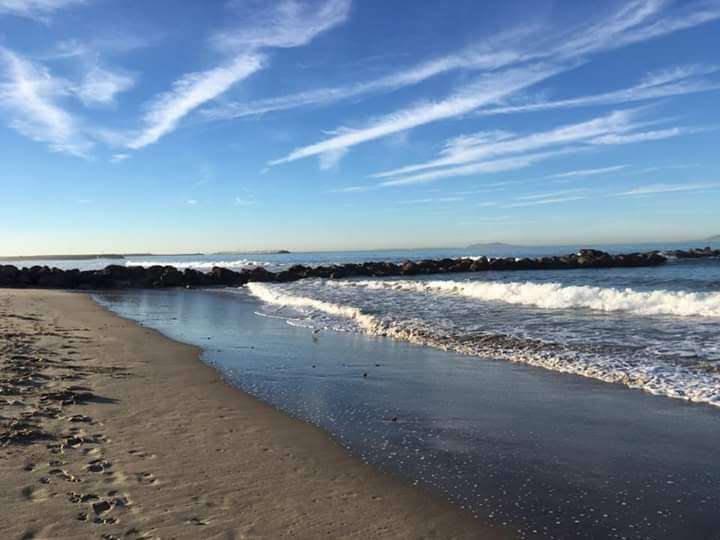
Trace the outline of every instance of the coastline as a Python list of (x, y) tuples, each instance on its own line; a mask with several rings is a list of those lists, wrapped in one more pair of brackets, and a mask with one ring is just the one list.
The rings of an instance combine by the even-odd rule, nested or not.
[[(446, 502), (351, 456), (321, 430), (289, 416), (224, 383), (219, 373), (199, 360), (200, 349), (172, 340), (109, 312), (85, 294), (30, 289), (0, 291), (1, 331), (4, 335), (2, 377), (11, 380), (10, 364), (22, 368), (32, 384), (23, 395), (6, 395), (0, 414), (6, 419), (24, 413), (47, 438), (11, 441), (0, 450), (0, 504), (5, 515), (0, 530), (2, 538), (94, 537), (141, 538), (165, 537), (184, 538), (263, 538), (296, 537), (505, 538), (511, 535), (487, 526)], [(65, 399), (48, 404), (65, 389)]]
[(288, 320), (291, 313), (263, 311), (261, 301), (242, 290), (176, 290), (99, 291), (93, 298), (119, 315), (178, 341), (201, 347), (204, 361), (217, 369), (230, 384), (286, 413), (318, 427), (362, 460), (447, 498), (479, 518), (480, 522), (503, 528), (511, 525), (513, 537), (646, 538), (712, 537), (718, 527), (717, 508), (720, 479), (712, 457), (720, 442), (719, 418), (714, 407), (674, 400), (590, 379), (488, 357), (473, 357), (399, 341), (349, 332), (322, 331), (319, 335)]

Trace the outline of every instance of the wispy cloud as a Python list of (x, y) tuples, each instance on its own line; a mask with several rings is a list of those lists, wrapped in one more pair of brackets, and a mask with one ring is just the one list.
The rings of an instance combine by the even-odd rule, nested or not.
[(535, 200), (551, 198), (558, 197), (571, 196), (575, 196), (586, 193), (588, 190), (584, 188), (576, 188), (574, 189), (563, 190), (552, 192), (547, 192), (530, 194), (517, 197), (520, 200)]
[(95, 64), (85, 73), (81, 82), (77, 85), (73, 87), (73, 91), (84, 104), (89, 105), (99, 104), (106, 105), (114, 103), (116, 95), (126, 91), (133, 87), (135, 83), (135, 77), (129, 73), (118, 71), (113, 71)]
[(347, 148), (340, 148), (330, 152), (325, 153), (320, 156), (320, 169), (325, 170), (331, 169), (336, 167), (341, 159), (347, 152)]
[(550, 204), (556, 204), (584, 200), (588, 198), (588, 196), (582, 195), (573, 195), (569, 196), (550, 197), (535, 199), (527, 201), (512, 203), (501, 207), (506, 209), (535, 206), (542, 206)]
[(427, 183), (447, 178), (485, 174), (522, 169), (545, 160), (579, 151), (571, 148), (554, 151), (534, 153), (501, 159), (490, 160), (421, 173), (384, 181), (378, 184), (379, 187), (395, 187)]
[(620, 165), (610, 166), (601, 168), (583, 169), (550, 175), (544, 178), (551, 178), (564, 179), (600, 175), (607, 174), (627, 169), (628, 165), (624, 164)]
[[(714, 0), (674, 3), (668, 0), (629, 0), (620, 4), (620, 8), (561, 35), (551, 36), (544, 41), (552, 43), (548, 45), (541, 40), (538, 46), (548, 48), (554, 55), (574, 57), (606, 50), (611, 50), (646, 41), (685, 29), (694, 27), (720, 18), (720, 4)], [(602, 10), (604, 5), (598, 4)]]
[(130, 154), (125, 154), (119, 153), (111, 156), (110, 161), (112, 163), (119, 163), (126, 160), (130, 158)]
[[(429, 182), (445, 178), (523, 168), (557, 155), (586, 151), (594, 147), (629, 144), (678, 136), (710, 129), (701, 127), (679, 127), (650, 131), (637, 131), (649, 123), (638, 121), (640, 110), (626, 110), (614, 112), (588, 121), (561, 126), (547, 131), (522, 135), (503, 135), (489, 140), (485, 134), (456, 137), (448, 140), (437, 159), (374, 174), (372, 177), (383, 179), (392, 178), (381, 183), (380, 186), (395, 186)], [(626, 164), (610, 167), (572, 171), (544, 177), (566, 179), (575, 177), (609, 173), (625, 169)]]
[(202, 104), (219, 96), (239, 81), (246, 78), (263, 67), (264, 57), (258, 54), (248, 54), (237, 57), (228, 63), (206, 71), (187, 74), (173, 84), (173, 89), (161, 95), (150, 104), (144, 119), (146, 125), (139, 135), (128, 141), (127, 147), (131, 149), (138, 149), (157, 142), (161, 137), (174, 130), (182, 118)]
[(720, 182), (695, 182), (697, 183), (674, 184), (665, 184), (661, 183), (642, 186), (614, 194), (614, 196), (623, 197), (640, 196), (669, 193), (704, 190), (709, 189), (720, 188)]
[(442, 203), (460, 202), (465, 200), (465, 197), (459, 196), (449, 196), (445, 197), (440, 197), (424, 198), (398, 201), (397, 204), (404, 205), (429, 204)]
[(559, 100), (545, 101), (481, 109), (476, 114), (486, 116), (504, 114), (522, 113), (558, 109), (606, 105), (615, 105), (710, 91), (720, 90), (720, 82), (697, 77), (719, 71), (717, 66), (683, 66), (678, 68), (657, 73), (651, 73), (642, 81), (636, 85), (622, 89), (604, 93)]
[(696, 163), (683, 163), (679, 164), (672, 164), (662, 165), (647, 167), (637, 171), (637, 174), (647, 174), (652, 172), (656, 172), (662, 170), (682, 169), (699, 167), (700, 165)]
[(234, 200), (234, 205), (237, 206), (253, 206), (257, 205), (257, 201), (251, 198), (245, 197), (236, 197)]
[(515, 43), (528, 36), (528, 30), (522, 30), (497, 35), (485, 42), (468, 47), (458, 52), (439, 57), (404, 68), (375, 79), (350, 84), (343, 86), (320, 88), (287, 95), (246, 102), (232, 102), (203, 111), (203, 115), (210, 120), (238, 118), (307, 106), (327, 105), (356, 97), (392, 91), (408, 86), (414, 85), (439, 75), (458, 70), (490, 70), (499, 68), (522, 60), (521, 53), (517, 51)]
[(637, 115), (637, 111), (628, 110), (613, 112), (605, 116), (583, 122), (565, 125), (547, 131), (525, 135), (504, 134), (491, 140), (483, 133), (456, 137), (448, 141), (441, 152), (441, 157), (425, 162), (375, 174), (375, 178), (395, 177), (424, 170), (456, 165), (488, 159), (511, 154), (519, 154), (549, 147), (585, 141), (612, 133), (624, 133), (636, 126), (632, 120)]
[(145, 126), (139, 134), (130, 138), (126, 147), (133, 149), (139, 149), (156, 142), (165, 135), (175, 130), (182, 119), (197, 108), (223, 94), (236, 84), (265, 67), (269, 63), (262, 49), (296, 47), (306, 44), (318, 35), (343, 22), (347, 18), (351, 0), (326, 0), (321, 3), (303, 3), (292, 0), (278, 2), (248, 5), (236, 3), (232, 4), (240, 11), (240, 25), (215, 33), (211, 40), (215, 47), (231, 58), (220, 65), (208, 70), (187, 74), (175, 82), (172, 89), (153, 100), (148, 107), (144, 120)]
[(0, 15), (4, 15), (8, 14), (37, 20), (43, 22), (48, 22), (50, 15), (56, 11), (63, 9), (88, 3), (90, 0), (0, 0)]
[(30, 139), (48, 144), (51, 150), (85, 157), (94, 143), (84, 135), (75, 117), (66, 111), (59, 105), (59, 101), (69, 95), (69, 82), (53, 77), (47, 69), (30, 61), (7, 49), (0, 48), (0, 65), (2, 69), (0, 84), (0, 106), (9, 112), (11, 119), (11, 127)]
[(212, 42), (220, 50), (233, 52), (264, 48), (290, 48), (305, 45), (320, 34), (344, 22), (348, 17), (352, 0), (326, 0), (320, 3), (301, 2), (294, 0), (286, 0), (277, 2), (232, 2), (231, 5), (240, 21), (252, 21), (252, 25), (244, 25), (219, 32), (213, 36)]
[(336, 130), (338, 134), (321, 142), (294, 150), (283, 158), (271, 161), (269, 165), (275, 165), (351, 147), (362, 143), (437, 121), (456, 117), (470, 112), (485, 104), (493, 102), (512, 93), (535, 83), (561, 71), (560, 67), (553, 65), (537, 64), (521, 68), (506, 70), (498, 74), (487, 75), (479, 78), (473, 83), (465, 86), (444, 100), (427, 103), (421, 103), (409, 108), (377, 119), (364, 128), (354, 129), (343, 127)]
[[(720, 18), (720, 6), (715, 3), (703, 3), (669, 9), (667, 0), (636, 0), (623, 3), (621, 8), (567, 32), (550, 32), (535, 40), (528, 40), (523, 51), (515, 51), (516, 59), (508, 61), (507, 65), (522, 62), (527, 64), (487, 75), (473, 86), (464, 87), (444, 100), (411, 106), (373, 121), (363, 128), (354, 129), (343, 127), (335, 130), (336, 135), (320, 142), (295, 149), (284, 157), (271, 161), (269, 165), (276, 165), (353, 146), (433, 122), (457, 117), (497, 102), (556, 74), (573, 68), (588, 55), (651, 39)], [(553, 68), (543, 64), (527, 65), (528, 60), (539, 62), (550, 57), (554, 63)], [(513, 79), (524, 72), (525, 81)]]
[(656, 130), (625, 134), (609, 134), (594, 139), (591, 143), (601, 145), (618, 145), (659, 140), (716, 129), (712, 127), (674, 127), (666, 129)]

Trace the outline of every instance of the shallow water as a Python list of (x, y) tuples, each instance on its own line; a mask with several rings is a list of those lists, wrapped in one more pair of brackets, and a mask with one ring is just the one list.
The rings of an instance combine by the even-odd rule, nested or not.
[(286, 284), (248, 284), (248, 290), (265, 303), (259, 313), (283, 317), (292, 324), (314, 329), (364, 333), (384, 336), (476, 356), (499, 358), (621, 384), (661, 395), (720, 406), (720, 259), (674, 261), (662, 267), (650, 268), (488, 272), (393, 279), (331, 280), (303, 280)]
[(715, 407), (659, 397), (594, 380), (503, 361), (450, 353), (395, 340), (349, 332), (319, 331), (287, 324), (287, 320), (306, 322), (306, 316), (287, 317), (286, 308), (274, 312), (243, 290), (215, 291), (131, 291), (98, 294), (97, 300), (124, 316), (139, 321), (174, 338), (203, 347), (205, 360), (218, 368), (231, 383), (293, 415), (320, 426), (361, 458), (443, 494), (481, 519), (519, 531), (519, 537), (578, 538), (714, 538), (720, 526), (720, 470), (715, 459), (720, 442), (720, 412)]

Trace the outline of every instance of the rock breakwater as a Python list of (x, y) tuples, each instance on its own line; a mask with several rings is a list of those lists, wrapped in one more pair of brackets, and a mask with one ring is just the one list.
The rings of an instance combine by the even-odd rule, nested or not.
[[(208, 273), (189, 268), (181, 270), (172, 266), (154, 265), (149, 267), (110, 265), (101, 270), (65, 270), (44, 266), (18, 267), (10, 265), (0, 265), (0, 287), (29, 287), (91, 290), (96, 289), (237, 286), (252, 282), (287, 282), (307, 278), (323, 278), (334, 279), (358, 277), (382, 277), (511, 270), (536, 270), (658, 266), (667, 262), (667, 258), (659, 252), (620, 254), (612, 255), (599, 250), (583, 249), (576, 253), (562, 256), (531, 258), (501, 257), (452, 258), (401, 262), (370, 262), (310, 267), (302, 265), (294, 265), (283, 271), (272, 272), (262, 267), (257, 267), (236, 271), (221, 267), (213, 267)], [(673, 252), (674, 257), (682, 257)]]

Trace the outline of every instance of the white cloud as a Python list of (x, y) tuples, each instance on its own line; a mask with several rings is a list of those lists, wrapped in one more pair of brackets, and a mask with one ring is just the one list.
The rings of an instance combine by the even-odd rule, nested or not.
[(247, 54), (236, 58), (230, 62), (215, 68), (201, 72), (187, 74), (174, 83), (172, 90), (160, 95), (151, 103), (145, 116), (146, 127), (135, 137), (128, 142), (127, 146), (132, 149), (138, 149), (156, 142), (163, 136), (175, 129), (182, 118), (202, 104), (217, 97), (226, 91), (237, 82), (246, 78), (263, 67), (264, 58), (257, 54)]
[(364, 128), (354, 129), (343, 127), (336, 130), (339, 134), (318, 143), (296, 149), (283, 158), (271, 161), (269, 165), (275, 165), (346, 148), (372, 140), (437, 121), (453, 118), (470, 112), (485, 104), (493, 102), (559, 72), (561, 68), (551, 65), (537, 64), (520, 68), (507, 70), (497, 74), (487, 75), (478, 79), (473, 83), (465, 86), (449, 97), (441, 101), (418, 104), (377, 119)]
[(290, 48), (305, 45), (318, 35), (344, 22), (348, 17), (351, 5), (351, 0), (325, 0), (320, 3), (299, 2), (295, 0), (268, 2), (234, 2), (239, 18), (253, 24), (221, 31), (212, 38), (212, 42), (220, 50), (233, 52), (270, 47), (275, 48)]
[(345, 86), (322, 88), (281, 96), (246, 102), (234, 102), (203, 111), (204, 116), (210, 120), (237, 118), (314, 105), (326, 105), (360, 96), (392, 91), (419, 83), (442, 74), (457, 70), (491, 70), (522, 60), (521, 54), (515, 50), (515, 42), (527, 36), (527, 31), (494, 36), (485, 43), (472, 46), (458, 52), (422, 62), (408, 68), (401, 69), (376, 79), (354, 83)]
[[(643, 41), (720, 18), (720, 7), (715, 4), (695, 4), (677, 9), (666, 9), (669, 3), (665, 0), (636, 0), (623, 3), (620, 8), (604, 16), (597, 17), (589, 23), (566, 32), (549, 31), (535, 39), (526, 40), (525, 48), (514, 52), (515, 60), (508, 60), (507, 65), (550, 58), (561, 64), (539, 77), (527, 72), (538, 66), (524, 66), (497, 74), (488, 75), (481, 93), (467, 86), (443, 101), (408, 107), (369, 123), (367, 127), (359, 129), (340, 128), (340, 134), (320, 142), (295, 149), (284, 157), (269, 162), (275, 165), (325, 153), (331, 150), (349, 147), (433, 122), (457, 117), (507, 97), (520, 90), (531, 86), (560, 72), (571, 69), (587, 55)], [(509, 73), (519, 73), (526, 70), (527, 80), (522, 83), (509, 84), (504, 78)], [(498, 90), (494, 94), (488, 91), (491, 85)], [(494, 84), (487, 84), (491, 79)]]
[(664, 139), (716, 129), (717, 128), (697, 127), (674, 127), (665, 129), (625, 134), (610, 134), (595, 138), (591, 142), (592, 144), (605, 145), (616, 145), (652, 141)]
[(611, 133), (625, 133), (637, 125), (632, 120), (637, 111), (616, 111), (602, 117), (583, 122), (565, 125), (546, 131), (522, 136), (509, 134), (490, 140), (483, 134), (467, 135), (450, 139), (441, 152), (441, 157), (425, 162), (375, 174), (375, 178), (397, 177), (424, 170), (457, 165), (513, 154), (520, 154), (549, 147), (587, 141)]
[(253, 206), (257, 204), (257, 203), (254, 199), (248, 198), (236, 197), (234, 200), (234, 204), (237, 206)]
[(425, 204), (445, 203), (454, 202), (460, 202), (465, 200), (465, 198), (460, 196), (449, 196), (447, 197), (441, 197), (427, 198), (417, 199), (398, 201), (397, 205), (398, 204), (406, 205)]
[(382, 182), (377, 186), (384, 187), (396, 187), (433, 182), (445, 178), (476, 175), (521, 169), (551, 158), (578, 151), (571, 148), (557, 151), (529, 154), (501, 159), (491, 160), (421, 173)]
[(355, 185), (353, 186), (349, 186), (342, 188), (333, 189), (328, 192), (332, 193), (357, 193), (364, 192), (376, 189), (376, 186), (366, 186)]
[(0, 106), (8, 111), (11, 119), (11, 127), (28, 138), (48, 144), (51, 150), (84, 157), (93, 146), (93, 142), (84, 135), (76, 119), (58, 104), (59, 100), (69, 95), (69, 85), (67, 81), (53, 77), (48, 70), (41, 66), (37, 65), (7, 49), (0, 48), (0, 65), (2, 69), (0, 84)]
[(615, 194), (613, 195), (620, 197), (637, 196), (690, 191), (694, 191), (717, 188), (720, 188), (720, 183), (715, 182), (711, 183), (704, 183), (669, 184), (653, 184), (639, 187)]
[(118, 153), (119, 154), (114, 154), (110, 159), (111, 164), (112, 163), (118, 163), (126, 160), (130, 158), (130, 154), (126, 154)]
[(267, 58), (261, 51), (266, 48), (285, 48), (305, 45), (318, 35), (343, 22), (347, 18), (351, 0), (326, 0), (319, 4), (302, 3), (292, 0), (281, 2), (248, 4), (235, 2), (233, 5), (242, 11), (239, 26), (216, 33), (211, 40), (218, 49), (231, 55), (232, 59), (215, 68), (185, 75), (174, 83), (172, 90), (161, 95), (151, 102), (145, 117), (145, 127), (140, 133), (129, 140), (127, 146), (132, 149), (139, 149), (156, 142), (163, 136), (175, 130), (182, 119), (197, 108), (223, 94), (237, 83), (247, 78), (267, 65)]
[[(698, 132), (710, 128), (673, 128), (651, 131), (636, 131), (647, 124), (636, 121), (637, 110), (614, 111), (613, 113), (592, 120), (558, 127), (547, 131), (525, 135), (503, 136), (485, 144), (486, 137), (474, 135), (456, 137), (448, 141), (438, 157), (429, 161), (375, 174), (374, 178), (394, 178), (379, 185), (383, 186), (396, 186), (427, 182), (450, 177), (522, 168), (558, 154), (579, 152), (595, 146), (629, 144)], [(620, 170), (626, 166), (616, 166), (603, 168), (574, 171), (544, 178), (563, 178), (607, 173)]]
[(587, 192), (589, 190), (582, 188), (576, 188), (574, 189), (563, 190), (552, 192), (548, 192), (538, 193), (516, 197), (521, 200), (534, 200), (552, 198), (556, 197), (575, 196), (582, 194)]
[(592, 95), (566, 99), (480, 109), (477, 114), (485, 116), (503, 114), (523, 113), (557, 109), (621, 104), (682, 95), (719, 90), (720, 83), (699, 78), (698, 76), (718, 71), (718, 67), (712, 66), (707, 67), (689, 66), (648, 75), (645, 80), (634, 86), (618, 90)]
[[(605, 50), (611, 50), (646, 41), (678, 31), (700, 25), (720, 18), (720, 4), (715, 0), (695, 2), (681, 2), (674, 6), (670, 0), (628, 0), (620, 4), (619, 9), (575, 29), (563, 36), (561, 35), (550, 38), (556, 40), (556, 44), (548, 48), (553, 54), (570, 57), (575, 57)], [(602, 9), (606, 4), (594, 4)]]
[(189, 205), (197, 205), (198, 203), (198, 201), (194, 199), (190, 199), (185, 202)]
[(85, 73), (81, 82), (73, 88), (73, 91), (85, 105), (101, 104), (105, 105), (114, 103), (116, 94), (126, 91), (133, 87), (135, 83), (135, 77), (127, 73), (114, 71), (95, 65)]
[(87, 4), (89, 0), (0, 0), (0, 15), (7, 14), (38, 20), (43, 22), (47, 22), (51, 14), (56, 11), (66, 8), (80, 5)]
[(555, 178), (562, 179), (588, 176), (601, 175), (628, 169), (628, 165), (624, 165), (619, 165), (600, 168), (586, 169), (577, 170), (551, 175), (544, 178)]
[(516, 208), (534, 206), (539, 206), (584, 200), (588, 198), (588, 196), (580, 195), (576, 195), (572, 196), (548, 197), (504, 205), (501, 207), (507, 209), (512, 208)]
[(335, 168), (344, 155), (348, 152), (346, 148), (340, 148), (336, 150), (332, 150), (320, 155), (320, 169), (325, 170)]

